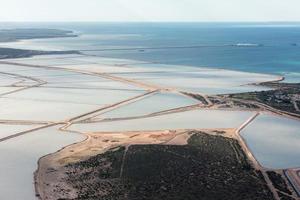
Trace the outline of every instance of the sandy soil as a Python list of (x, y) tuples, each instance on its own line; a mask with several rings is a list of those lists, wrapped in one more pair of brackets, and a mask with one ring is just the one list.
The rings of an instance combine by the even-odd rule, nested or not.
[[(65, 165), (87, 159), (90, 157), (103, 153), (112, 148), (120, 146), (128, 146), (136, 144), (158, 144), (179, 145), (183, 145), (187, 144), (187, 141), (191, 135), (189, 130), (180, 130), (176, 131), (169, 131), (147, 132), (135, 132), (113, 133), (94, 133), (86, 134), (87, 136), (86, 140), (82, 142), (68, 146), (57, 152), (43, 157), (38, 161), (39, 167), (35, 174), (35, 183), (37, 195), (40, 199), (46, 200), (63, 198), (67, 198), (71, 199), (77, 197), (77, 191), (65, 182), (66, 174), (65, 176), (66, 170)], [(235, 129), (226, 129), (224, 130), (200, 130), (213, 135), (218, 135), (222, 134), (223, 136), (232, 138), (235, 137)]]

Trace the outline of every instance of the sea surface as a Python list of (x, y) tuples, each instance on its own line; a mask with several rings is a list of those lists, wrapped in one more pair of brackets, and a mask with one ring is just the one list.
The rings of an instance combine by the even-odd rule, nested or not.
[(54, 28), (72, 30), (79, 34), (79, 38), (64, 38), (31, 40), (14, 43), (2, 44), (0, 46), (5, 46), (31, 49), (54, 50), (82, 50), (85, 54), (116, 58), (128, 59), (167, 64), (202, 67), (222, 68), (240, 71), (254, 72), (281, 75), (286, 76), (288, 82), (300, 82), (300, 23), (46, 23), (1, 23), (0, 28)]

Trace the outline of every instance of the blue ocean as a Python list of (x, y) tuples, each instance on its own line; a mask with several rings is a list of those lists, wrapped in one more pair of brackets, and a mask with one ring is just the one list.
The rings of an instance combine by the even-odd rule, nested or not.
[[(288, 75), (292, 81), (300, 81), (300, 23), (49, 23), (45, 24), (41, 23), (29, 23), (25, 24), (8, 23), (0, 25), (0, 28), (55, 28), (72, 30), (81, 36), (77, 38), (72, 38), (52, 39), (47, 41), (48, 45), (62, 49), (82, 50), (86, 54), (117, 58), (131, 59), (150, 62), (169, 64), (205, 67), (223, 68), (242, 71), (284, 75)], [(36, 41), (39, 47), (42, 47), (46, 40)]]

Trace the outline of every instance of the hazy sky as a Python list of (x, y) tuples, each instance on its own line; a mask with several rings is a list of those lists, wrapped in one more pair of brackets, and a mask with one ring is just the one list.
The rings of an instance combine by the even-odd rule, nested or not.
[(0, 9), (0, 21), (300, 21), (300, 0), (1, 0)]

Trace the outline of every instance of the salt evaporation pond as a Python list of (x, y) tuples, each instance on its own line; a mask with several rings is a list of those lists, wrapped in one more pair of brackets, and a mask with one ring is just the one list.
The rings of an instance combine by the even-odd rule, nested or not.
[(100, 105), (107, 105), (116, 103), (133, 97), (138, 96), (144, 93), (143, 91), (138, 91), (116, 90), (108, 90), (94, 89), (60, 88), (50, 88), (40, 87), (38, 88), (33, 88), (21, 91), (20, 92), (4, 96), (7, 98), (17, 99), (24, 100), (47, 101), (52, 102), (58, 102), (75, 104)]
[(18, 89), (19, 88), (11, 87), (0, 87), (0, 95), (2, 95), (3, 97), (4, 94), (12, 92)]
[(121, 118), (139, 116), (147, 115), (153, 113), (181, 107), (189, 106), (199, 104), (200, 102), (191, 98), (179, 94), (167, 93), (156, 93), (138, 101), (129, 104), (105, 113), (100, 115), (99, 118)]
[(16, 134), (22, 132), (26, 131), (39, 127), (38, 125), (20, 125), (4, 124), (0, 124), (0, 139), (3, 138)]
[(256, 158), (263, 166), (268, 168), (283, 169), (287, 168), (300, 167), (300, 121), (288, 118), (265, 114), (260, 115), (250, 124), (241, 132), (242, 137), (245, 139), (250, 149)]
[(0, 199), (7, 200), (31, 200), (36, 199), (35, 195), (33, 174), (37, 167), (37, 163), (39, 158), (50, 153), (53, 153), (62, 148), (68, 145), (84, 140), (84, 136), (72, 133), (64, 133), (57, 130), (58, 127), (51, 127), (11, 139), (0, 143), (0, 155), (1, 159), (0, 170)]
[(163, 130), (186, 129), (197, 129), (232, 128), (236, 128), (245, 122), (253, 114), (252, 112), (236, 111), (209, 110), (208, 110), (195, 110), (184, 112), (171, 114), (139, 119), (104, 122), (81, 124), (75, 124), (70, 127), (70, 129), (85, 132), (110, 132), (133, 131), (146, 131)]
[(192, 70), (184, 71), (180, 70), (166, 73), (161, 71), (157, 72), (131, 73), (115, 73), (114, 75), (137, 80), (151, 84), (159, 85), (167, 87), (176, 88), (179, 90), (191, 92), (201, 93), (208, 94), (220, 94), (237, 93), (253, 91), (269, 90), (270, 88), (260, 86), (260, 87), (252, 85), (251, 84), (276, 80), (280, 79), (278, 76), (234, 71), (226, 70), (221, 70), (215, 69), (215, 70), (203, 68), (195, 68)]
[(41, 121), (58, 121), (63, 120), (89, 112), (98, 109), (103, 106), (95, 105), (81, 104), (53, 101), (42, 101), (30, 99), (5, 98), (0, 98), (0, 119), (11, 120), (28, 120)]

